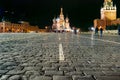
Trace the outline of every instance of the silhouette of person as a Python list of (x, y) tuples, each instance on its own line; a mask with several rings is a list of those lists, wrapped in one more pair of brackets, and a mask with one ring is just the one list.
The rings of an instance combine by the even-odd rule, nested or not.
[(95, 29), (95, 34), (98, 35), (98, 30), (99, 30), (97, 26)]
[(118, 28), (118, 35), (120, 35), (120, 25)]
[(103, 29), (100, 25), (100, 37), (102, 37), (103, 33)]
[(77, 30), (74, 26), (73, 31), (74, 29), (74, 34), (77, 34)]

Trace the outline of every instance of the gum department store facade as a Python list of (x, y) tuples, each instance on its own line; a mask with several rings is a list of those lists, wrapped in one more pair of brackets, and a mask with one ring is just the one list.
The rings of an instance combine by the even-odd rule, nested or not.
[(25, 33), (30, 32), (40, 32), (40, 30), (38, 26), (32, 26), (27, 22), (22, 21), (19, 23), (18, 24), (4, 21), (2, 22), (0, 22), (0, 33), (5, 32), (17, 32), (15, 33), (19, 32), (17, 33), (21, 32)]
[(117, 7), (113, 5), (113, 1), (111, 0), (104, 0), (103, 7), (101, 9), (101, 19), (95, 19), (94, 22), (94, 27), (96, 27), (100, 28), (100, 26), (105, 30), (106, 30), (106, 26), (108, 26), (108, 27), (113, 25), (117, 25), (116, 26), (120, 24), (120, 19), (118, 18), (117, 17)]

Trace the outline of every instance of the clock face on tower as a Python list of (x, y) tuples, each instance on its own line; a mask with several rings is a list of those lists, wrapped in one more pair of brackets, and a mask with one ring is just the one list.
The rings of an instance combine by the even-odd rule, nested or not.
[(110, 6), (111, 6), (111, 2), (107, 2), (107, 5)]
[(105, 0), (105, 2), (112, 2), (112, 0)]

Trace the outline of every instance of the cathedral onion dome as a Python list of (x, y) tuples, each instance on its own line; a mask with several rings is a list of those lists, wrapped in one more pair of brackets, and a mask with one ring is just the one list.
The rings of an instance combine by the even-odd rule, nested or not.
[(67, 16), (65, 20), (67, 21), (65, 22), (69, 22), (69, 18)]
[(66, 20), (69, 20), (68, 16), (67, 18), (66, 16)]
[(60, 20), (59, 16), (56, 20), (56, 21), (60, 21)]
[(55, 16), (53, 19), (53, 22), (56, 22)]

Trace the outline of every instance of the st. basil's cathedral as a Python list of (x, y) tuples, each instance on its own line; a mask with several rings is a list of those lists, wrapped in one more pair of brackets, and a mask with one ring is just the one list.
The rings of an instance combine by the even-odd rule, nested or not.
[(63, 8), (61, 8), (59, 17), (53, 19), (52, 30), (57, 31), (71, 31), (70, 23), (69, 22), (69, 18), (68, 17), (64, 18), (63, 12)]

